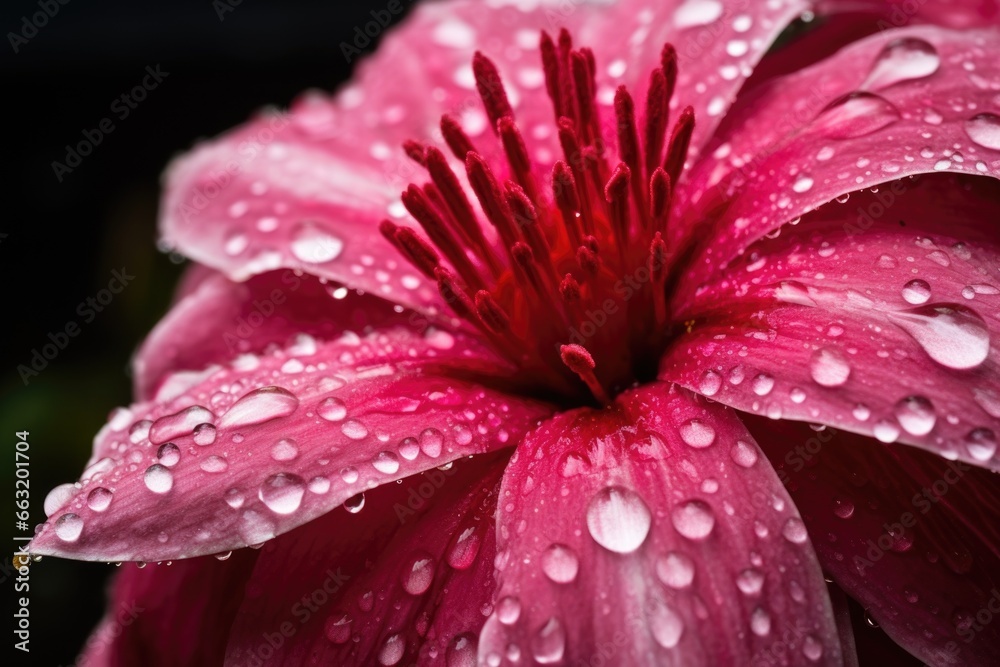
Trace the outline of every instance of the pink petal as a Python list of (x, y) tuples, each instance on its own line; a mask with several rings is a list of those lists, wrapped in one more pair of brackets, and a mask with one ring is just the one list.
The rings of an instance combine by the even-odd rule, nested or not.
[(310, 275), (299, 276), (290, 270), (264, 273), (243, 283), (234, 283), (215, 271), (198, 278), (197, 285), (186, 279), (182, 289), (187, 292), (147, 337), (134, 359), (134, 378), (137, 396), (142, 400), (150, 400), (160, 388), (166, 396), (172, 389), (160, 385), (168, 375), (182, 371), (197, 372), (241, 354), (260, 353), (272, 345), (296, 345), (300, 348), (315, 347), (313, 338), (330, 339), (340, 336), (345, 330), (365, 331), (368, 327), (407, 323), (407, 317), (395, 314), (386, 302), (375, 297), (350, 294), (334, 299), (335, 286), (324, 285)]
[(710, 285), (697, 297), (702, 310), (680, 313), (677, 319), (696, 322), (664, 356), (660, 375), (732, 407), (773, 417), (820, 422), (892, 442), (897, 440), (984, 467), (1000, 469), (996, 453), (1000, 422), (1000, 281), (995, 276), (1000, 263), (1000, 245), (992, 226), (1000, 214), (1000, 186), (994, 180), (940, 175), (896, 183), (875, 193), (853, 194), (848, 204), (831, 204), (804, 218), (801, 224), (754, 246), (740, 265), (731, 268), (725, 279)]
[(946, 3), (926, 2), (915, 2), (911, 0), (820, 0), (815, 3), (818, 12), (825, 15), (837, 12), (863, 12), (875, 16), (867, 19), (876, 29), (885, 30), (913, 23), (932, 23), (958, 29), (995, 26), (1000, 15), (1000, 4), (994, 0), (950, 0)]
[(126, 667), (132, 665), (183, 665), (193, 667), (219, 665), (223, 659), (229, 630), (243, 599), (244, 585), (252, 570), (258, 554), (250, 549), (234, 553), (225, 563), (212, 558), (197, 558), (174, 563), (153, 565), (140, 569), (131, 563), (124, 564), (113, 580), (106, 615), (85, 645), (85, 651), (77, 663), (83, 667)]
[[(494, 547), (493, 520), (497, 491), (506, 456), (493, 456), (457, 462), (447, 470), (434, 470), (407, 479), (402, 486), (388, 485), (369, 493), (364, 507), (355, 516), (338, 509), (264, 547), (251, 578), (250, 587), (232, 631), (226, 656), (226, 665), (261, 664), (269, 666), (314, 664), (335, 665), (463, 665), (475, 657), (476, 638), (485, 618), (482, 609), (492, 600)], [(265, 641), (280, 645), (270, 652)]]
[(875, 621), (901, 645), (926, 663), (937, 665), (993, 664), (1000, 639), (1000, 625), (984, 621), (1000, 608), (1000, 531), (991, 519), (1000, 508), (1000, 488), (993, 473), (957, 462), (949, 462), (910, 448), (881, 445), (865, 438), (829, 429), (816, 432), (801, 424), (751, 418), (747, 423), (772, 461), (813, 534), (826, 536), (813, 542), (825, 570), (852, 596), (861, 602)]
[(498, 517), (498, 599), (480, 639), (480, 659), (491, 665), (522, 664), (530, 656), (538, 663), (582, 664), (600, 653), (609, 665), (739, 665), (773, 658), (777, 664), (841, 664), (841, 649), (825, 585), (798, 513), (746, 430), (732, 412), (706, 403), (682, 389), (656, 383), (619, 396), (611, 407), (600, 411), (584, 408), (558, 415), (528, 435), (509, 464), (501, 487)]
[[(914, 27), (880, 33), (860, 41), (813, 67), (771, 82), (752, 92), (752, 100), (739, 108), (738, 123), (709, 147), (715, 159), (701, 163), (691, 175), (690, 198), (682, 220), (675, 226), (676, 234), (700, 244), (682, 282), (681, 299), (688, 300), (696, 286), (722, 271), (730, 261), (754, 241), (841, 195), (913, 174), (946, 171), (1000, 175), (1000, 116), (990, 115), (996, 93), (987, 82), (997, 75), (1000, 34), (994, 31), (954, 32), (932, 27)], [(707, 217), (717, 220), (711, 230), (702, 221)]]
[(139, 404), (115, 413), (97, 438), (91, 463), (73, 497), (52, 514), (29, 548), (36, 554), (55, 554), (87, 560), (166, 560), (220, 552), (266, 541), (327, 512), (366, 489), (442, 465), (468, 455), (511, 446), (551, 408), (539, 402), (515, 398), (494, 387), (510, 379), (511, 369), (463, 335), (430, 329), (422, 336), (401, 327), (359, 335), (349, 333), (304, 352), (293, 348), (239, 358), (201, 378), (169, 401)]

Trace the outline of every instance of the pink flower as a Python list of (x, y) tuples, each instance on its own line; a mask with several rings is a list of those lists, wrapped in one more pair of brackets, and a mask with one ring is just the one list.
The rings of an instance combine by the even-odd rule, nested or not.
[[(179, 159), (169, 170), (161, 220), (164, 238), (202, 265), (188, 274), (173, 309), (146, 340), (135, 361), (137, 404), (112, 413), (80, 482), (55, 489), (31, 552), (90, 560), (174, 562), (118, 573), (108, 614), (86, 651), (84, 664), (371, 665), (857, 665), (848, 595), (902, 648), (929, 664), (991, 664), (1000, 645), (1000, 490), (993, 475), (1000, 424), (1000, 67), (996, 4), (864, 1), (538, 3), (495, 1), (422, 4), (336, 96), (307, 93), (287, 114), (270, 112)], [(143, 609), (126, 624), (115, 615), (124, 603)]]

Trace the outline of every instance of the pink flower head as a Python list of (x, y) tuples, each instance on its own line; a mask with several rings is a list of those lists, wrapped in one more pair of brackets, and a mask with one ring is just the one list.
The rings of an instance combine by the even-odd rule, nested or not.
[(286, 113), (268, 112), (181, 158), (169, 168), (160, 224), (166, 241), (199, 263), (135, 359), (137, 404), (113, 413), (79, 482), (53, 491), (31, 553), (107, 561), (173, 561), (172, 566), (122, 569), (111, 594), (147, 610), (122, 632), (110, 615), (98, 630), (85, 664), (368, 665), (851, 665), (871, 654), (852, 628), (849, 597), (905, 651), (932, 665), (991, 664), (1000, 645), (1000, 490), (994, 476), (1000, 417), (1000, 36), (995, 2), (769, 1), (453, 2), (421, 4), (336, 95), (306, 94)]

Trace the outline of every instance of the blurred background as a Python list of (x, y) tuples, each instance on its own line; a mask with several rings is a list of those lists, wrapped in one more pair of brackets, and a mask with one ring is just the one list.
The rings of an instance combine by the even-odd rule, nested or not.
[[(135, 348), (168, 307), (174, 287), (185, 266), (180, 258), (157, 251), (156, 217), (160, 174), (172, 156), (247, 119), (254, 110), (270, 104), (285, 106), (305, 88), (333, 89), (348, 77), (354, 63), (347, 63), (339, 44), (353, 41), (355, 27), (371, 20), (369, 10), (385, 10), (388, 0), (325, 2), (242, 0), (178, 0), (141, 3), (85, 0), (8, 0), (2, 4), (0, 74), (8, 127), (3, 148), (5, 213), (0, 220), (0, 260), (5, 284), (3, 366), (0, 376), (0, 467), (6, 520), (0, 524), (0, 540), (11, 545), (0, 568), (5, 605), (3, 654), (14, 654), (18, 665), (70, 665), (103, 609), (105, 582), (114, 567), (47, 558), (32, 567), (30, 577), (30, 655), (8, 649), (15, 592), (10, 560), (12, 536), (32, 533), (15, 529), (13, 511), (15, 432), (29, 430), (31, 526), (44, 520), (43, 499), (56, 484), (75, 481), (89, 456), (92, 439), (113, 407), (131, 402), (128, 362)], [(17, 366), (30, 367), (34, 355), (71, 321), (81, 329), (38, 374), (23, 378)], [(76, 146), (107, 117), (115, 126), (75, 168), (67, 159), (67, 144)], [(134, 280), (99, 312), (87, 305), (124, 266)], [(158, 67), (165, 75), (141, 102), (119, 100)], [(406, 11), (412, 2), (398, 0)]]

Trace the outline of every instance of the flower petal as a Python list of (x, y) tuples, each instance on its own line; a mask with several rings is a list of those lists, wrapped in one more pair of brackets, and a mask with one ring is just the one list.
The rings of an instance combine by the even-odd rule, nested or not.
[(515, 398), (497, 387), (510, 379), (510, 368), (462, 334), (431, 330), (422, 336), (400, 327), (359, 335), (349, 333), (305, 351), (292, 348), (242, 357), (214, 371), (168, 401), (140, 404), (115, 413), (96, 439), (93, 458), (73, 496), (54, 512), (30, 545), (32, 553), (64, 555), (86, 560), (165, 560), (214, 553), (263, 542), (327, 512), (361, 491), (471, 455), (511, 446), (552, 408), (537, 401)]
[(993, 224), (1000, 215), (1000, 184), (991, 179), (939, 175), (897, 182), (879, 191), (853, 195), (848, 205), (831, 204), (804, 218), (802, 223), (752, 247), (743, 263), (731, 268), (726, 278), (705, 287), (698, 298), (701, 310), (682, 313), (678, 319), (694, 322), (690, 333), (682, 335), (664, 357), (660, 375), (735, 408), (769, 416), (820, 422), (887, 441), (897, 440), (984, 467), (1000, 469), (996, 453), (1000, 422), (1000, 303), (1000, 247)]
[(813, 542), (825, 570), (852, 596), (865, 606), (870, 616), (902, 646), (927, 663), (935, 665), (993, 665), (1000, 640), (1000, 625), (991, 622), (1000, 610), (1000, 532), (992, 519), (1000, 509), (1000, 488), (994, 473), (904, 447), (879, 445), (864, 437), (828, 429), (816, 432), (801, 424), (749, 418), (748, 424), (785, 483), (812, 534), (823, 536)]
[(244, 596), (244, 585), (258, 557), (256, 550), (241, 550), (223, 562), (213, 558), (196, 558), (167, 565), (157, 564), (140, 569), (131, 563), (124, 564), (113, 580), (106, 615), (85, 645), (85, 652), (76, 663), (82, 667), (141, 665), (176, 665), (213, 667), (221, 663), (226, 650), (226, 639)]
[(995, 0), (951, 0), (945, 4), (930, 2), (914, 2), (910, 0), (818, 0), (815, 4), (818, 12), (824, 15), (840, 12), (865, 12), (875, 15), (874, 26), (881, 31), (911, 23), (926, 22), (961, 29), (995, 26), (1000, 15), (1000, 4)]
[[(395, 314), (385, 300), (351, 293), (332, 297), (335, 290), (308, 275), (297, 275), (291, 270), (264, 273), (243, 283), (235, 283), (214, 271), (200, 279), (196, 285), (186, 283), (187, 293), (178, 301), (144, 341), (133, 362), (135, 389), (139, 400), (149, 400), (158, 394), (170, 395), (174, 389), (162, 386), (162, 381), (171, 374), (187, 371), (196, 373), (241, 354), (261, 354), (270, 346), (295, 344), (300, 348), (315, 347), (315, 341), (310, 338), (330, 339), (338, 337), (346, 330), (365, 331), (368, 327), (383, 326), (390, 322), (402, 324), (408, 321), (407, 317)], [(183, 375), (173, 375), (175, 381), (182, 379)]]
[(802, 522), (775, 475), (736, 416), (729, 410), (709, 405), (682, 389), (656, 382), (620, 396), (607, 410), (579, 409), (556, 416), (526, 436), (505, 473), (498, 507), (498, 599), (480, 639), (480, 659), (491, 665), (518, 663), (514, 656), (532, 656), (537, 663), (580, 664), (600, 654), (608, 664), (649, 665), (692, 665), (754, 664), (765, 659), (780, 664), (842, 664), (838, 635), (825, 585)]
[[(920, 173), (951, 171), (1000, 176), (1000, 116), (987, 110), (996, 108), (989, 82), (999, 75), (1000, 33), (995, 30), (955, 32), (933, 27), (915, 27), (883, 32), (860, 41), (816, 65), (786, 77), (775, 79), (753, 91), (751, 101), (741, 106), (736, 124), (710, 147), (716, 159), (703, 162), (691, 176), (690, 196), (682, 219), (675, 227), (675, 244), (690, 242), (697, 246), (689, 271), (684, 272), (679, 299), (688, 300), (698, 285), (723, 272), (729, 262), (754, 241), (823, 204), (852, 191)], [(705, 218), (716, 220), (712, 229), (705, 229)]]
[(402, 486), (390, 485), (371, 491), (363, 509), (355, 516), (338, 509), (263, 547), (249, 586), (259, 594), (246, 596), (231, 633), (226, 665), (262, 664), (266, 666), (315, 664), (346, 665), (456, 665), (456, 658), (474, 659), (477, 634), (485, 619), (482, 609), (492, 600), (494, 545), (493, 519), (497, 490), (506, 456), (487, 456), (408, 478)]

